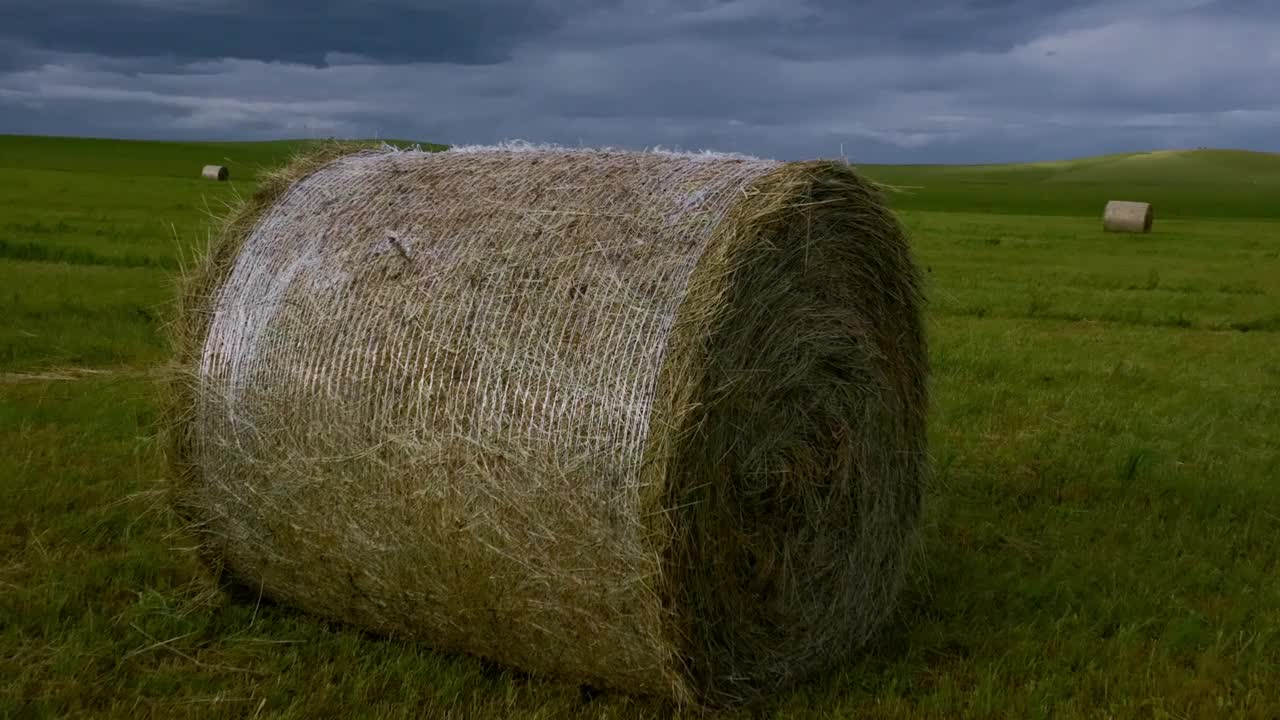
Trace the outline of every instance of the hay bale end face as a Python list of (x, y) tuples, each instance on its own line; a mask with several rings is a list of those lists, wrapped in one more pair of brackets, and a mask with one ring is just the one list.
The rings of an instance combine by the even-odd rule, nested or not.
[(174, 385), (171, 438), (175, 506), (200, 537), (204, 553), (243, 584), (310, 612), (380, 632), (397, 632), (548, 676), (706, 705), (753, 701), (845, 659), (864, 645), (891, 612), (919, 517), (925, 468), (926, 357), (916, 268), (900, 226), (869, 183), (841, 162), (784, 163), (727, 156), (515, 148), (470, 149), (441, 152), (370, 151), (299, 160), (228, 221), (222, 239), (186, 287), (177, 352), (184, 379)]
[(225, 181), (229, 179), (229, 170), (226, 166), (212, 165), (206, 165), (202, 170), (202, 177), (209, 180), (221, 181)]
[(1108, 232), (1147, 233), (1151, 231), (1153, 220), (1153, 210), (1150, 203), (1126, 201), (1109, 201), (1106, 206), (1104, 212), (1104, 230)]

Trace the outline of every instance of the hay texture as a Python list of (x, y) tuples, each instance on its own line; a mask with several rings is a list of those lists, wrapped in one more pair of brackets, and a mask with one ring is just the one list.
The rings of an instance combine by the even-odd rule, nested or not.
[(210, 165), (205, 165), (202, 170), (202, 177), (209, 180), (220, 181), (225, 181), (229, 179), (229, 170), (226, 166)]
[(201, 536), (203, 550), (237, 581), (300, 609), (381, 632), (407, 634), (542, 675), (711, 706), (756, 700), (857, 652), (890, 614), (919, 514), (925, 466), (926, 360), (916, 268), (901, 229), (870, 183), (839, 161), (783, 163), (733, 156), (512, 147), (427, 152), (375, 150), (303, 157), (232, 217), (210, 258), (188, 281), (177, 358), (187, 372), (174, 400), (175, 505)]
[(1126, 201), (1109, 201), (1105, 207), (1103, 224), (1104, 230), (1108, 232), (1147, 233), (1151, 231), (1153, 220), (1153, 211), (1150, 203)]

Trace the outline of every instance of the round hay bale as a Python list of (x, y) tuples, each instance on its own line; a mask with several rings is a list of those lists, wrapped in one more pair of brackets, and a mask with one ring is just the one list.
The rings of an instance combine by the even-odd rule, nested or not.
[(1153, 216), (1152, 206), (1148, 203), (1127, 201), (1111, 201), (1105, 206), (1103, 228), (1108, 232), (1147, 233), (1151, 231)]
[(202, 170), (202, 177), (209, 180), (221, 181), (225, 181), (229, 179), (229, 170), (226, 166), (212, 165), (205, 165)]
[(208, 259), (187, 282), (176, 357), (185, 374), (172, 404), (173, 503), (201, 539), (202, 551), (237, 582), (304, 610), (380, 632), (406, 634), (542, 675), (711, 706), (753, 701), (850, 657), (891, 614), (920, 513), (926, 461), (927, 366), (917, 270), (902, 229), (871, 184), (842, 162), (784, 163), (734, 156), (506, 147), (427, 152), (367, 151), (304, 158), (270, 182), (229, 223)]

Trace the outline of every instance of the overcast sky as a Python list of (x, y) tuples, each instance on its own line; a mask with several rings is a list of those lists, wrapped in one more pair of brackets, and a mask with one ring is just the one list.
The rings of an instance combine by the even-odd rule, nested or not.
[(860, 162), (974, 162), (1051, 159), (1114, 151), (1206, 146), (1280, 151), (1280, 0), (304, 0), (0, 0), (0, 132), (149, 138), (252, 139), (291, 137), (388, 137), (459, 144), (519, 139), (571, 144), (728, 150), (787, 159), (845, 155)]

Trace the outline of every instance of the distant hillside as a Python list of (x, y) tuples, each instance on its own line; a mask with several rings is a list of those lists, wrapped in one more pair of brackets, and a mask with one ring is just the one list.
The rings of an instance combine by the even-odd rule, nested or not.
[[(873, 179), (895, 188), (888, 197), (896, 209), (1009, 214), (1099, 216), (1108, 199), (1144, 200), (1155, 204), (1157, 220), (1183, 217), (1246, 218), (1280, 218), (1280, 154), (1225, 150), (1172, 150), (1110, 155), (1042, 163), (981, 165), (858, 165), (859, 169)], [(0, 135), (0, 167), (113, 175), (141, 175), (192, 179), (204, 164), (228, 164), (234, 181), (252, 182), (260, 169), (277, 165), (311, 141), (229, 142), (170, 142)], [(424, 148), (440, 149), (445, 146), (423, 143)], [(389, 142), (403, 146), (413, 143), (398, 140)]]
[(885, 184), (900, 187), (889, 196), (896, 207), (903, 209), (1066, 215), (1099, 214), (1107, 199), (1129, 199), (1153, 202), (1158, 218), (1197, 217), (1280, 218), (1280, 154), (1226, 150), (1174, 150), (1110, 155), (1044, 163), (984, 165), (864, 165), (859, 168), (869, 176)]
[[(139, 175), (190, 178), (198, 176), (201, 167), (207, 164), (220, 164), (229, 166), (232, 180), (253, 181), (260, 169), (276, 166), (307, 145), (318, 141), (296, 140), (256, 142), (172, 142), (33, 136), (0, 135), (0, 168), (63, 171), (112, 175)], [(413, 144), (407, 141), (387, 140), (391, 144), (405, 146)], [(423, 147), (438, 149), (444, 146), (423, 143)]]

